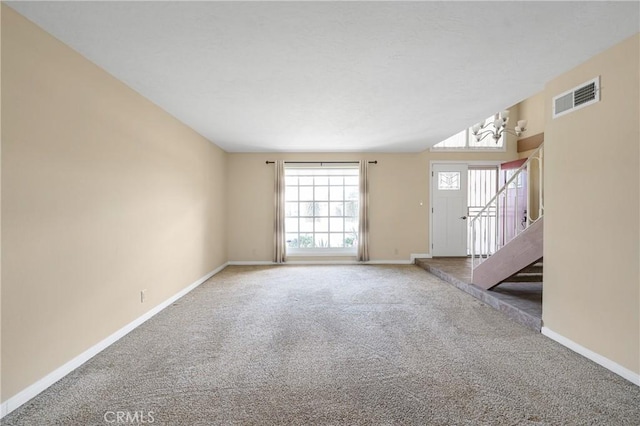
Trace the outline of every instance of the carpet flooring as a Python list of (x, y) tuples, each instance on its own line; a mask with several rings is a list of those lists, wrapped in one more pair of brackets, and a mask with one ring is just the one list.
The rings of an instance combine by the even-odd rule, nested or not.
[(229, 267), (172, 305), (2, 420), (2, 425), (97, 425), (118, 424), (116, 415), (124, 420), (166, 425), (277, 424), (298, 425), (319, 424), (540, 425), (638, 425), (640, 421), (640, 388), (534, 331), (511, 321), (499, 312), (415, 266), (350, 266)]

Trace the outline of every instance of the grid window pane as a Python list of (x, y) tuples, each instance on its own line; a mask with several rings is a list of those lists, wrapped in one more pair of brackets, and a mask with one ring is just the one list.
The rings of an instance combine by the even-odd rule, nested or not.
[(298, 248), (299, 239), (298, 238), (298, 234), (296, 233), (286, 233), (286, 239), (287, 247), (296, 248)]
[(300, 220), (296, 217), (292, 218), (288, 217), (289, 218), (285, 218), (285, 229), (289, 232), (298, 232), (298, 220)]
[(327, 201), (329, 198), (329, 187), (327, 186), (316, 186), (314, 190), (314, 200), (317, 201)]
[(344, 234), (342, 233), (331, 233), (330, 236), (330, 247), (335, 248), (340, 248), (344, 247)]
[(348, 201), (344, 203), (345, 205), (345, 216), (353, 217), (357, 217), (359, 212), (358, 211), (358, 202), (356, 201)]
[(327, 177), (329, 176), (316, 176), (314, 179), (314, 184), (317, 186), (324, 185), (328, 185), (329, 178)]
[(328, 203), (326, 202), (315, 202), (314, 205), (314, 216), (328, 216)]
[(356, 247), (357, 245), (357, 235), (355, 234), (345, 234), (345, 238), (344, 241), (345, 247)]
[(342, 202), (331, 202), (330, 205), (330, 215), (333, 216), (344, 216), (343, 211), (344, 213), (344, 203)]
[(331, 232), (343, 232), (344, 230), (344, 218), (340, 217), (341, 218), (335, 218), (331, 217), (329, 221), (330, 228)]
[[(299, 226), (300, 228), (300, 232), (313, 232), (314, 230), (314, 219), (309, 217), (301, 217)], [(285, 231), (287, 232), (289, 231), (285, 223)]]
[(314, 197), (314, 193), (313, 188), (312, 186), (301, 186), (299, 189), (299, 196), (301, 201), (313, 201)]
[(298, 190), (297, 186), (293, 187), (287, 187), (285, 191), (285, 200), (288, 201), (297, 201), (298, 199)]
[(314, 215), (314, 203), (312, 202), (301, 202), (299, 206), (299, 216), (304, 217), (302, 216), (306, 216), (309, 217)]
[(359, 177), (357, 176), (349, 176), (345, 177), (345, 185), (359, 185)]
[(301, 248), (309, 248), (313, 247), (313, 234), (311, 233), (308, 233), (304, 234), (300, 234), (299, 236), (298, 243), (298, 247)]
[(298, 207), (298, 203), (296, 202), (286, 202), (285, 205), (285, 216), (290, 217), (297, 217), (299, 213)]
[(327, 218), (316, 218), (315, 221), (315, 232), (328, 232), (329, 230), (329, 219)]
[(352, 200), (358, 200), (359, 194), (359, 187), (355, 186), (345, 186), (345, 199)]
[(323, 233), (315, 233), (314, 240), (315, 248), (328, 248), (329, 246), (329, 234)]
[(304, 249), (323, 250), (352, 248), (357, 245), (359, 201), (359, 172), (357, 168), (342, 168), (332, 167), (316, 168), (285, 168), (286, 188), (285, 186), (286, 214), (285, 227), (287, 248), (296, 249), (300, 253)]
[(299, 180), (299, 184), (302, 185), (313, 185), (313, 177), (309, 177), (305, 176), (306, 177), (300, 177)]
[(331, 186), (330, 189), (330, 200), (335, 201), (339, 201), (344, 199), (344, 187), (342, 186)]

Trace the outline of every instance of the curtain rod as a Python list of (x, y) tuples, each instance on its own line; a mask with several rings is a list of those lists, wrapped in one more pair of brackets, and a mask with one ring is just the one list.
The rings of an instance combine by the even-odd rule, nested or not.
[[(358, 161), (285, 161), (285, 163), (296, 164), (357, 164), (360, 162)], [(377, 160), (373, 161), (370, 161), (367, 163), (372, 164), (378, 164)], [(267, 159), (266, 164), (273, 164), (276, 162), (272, 161), (268, 161)]]

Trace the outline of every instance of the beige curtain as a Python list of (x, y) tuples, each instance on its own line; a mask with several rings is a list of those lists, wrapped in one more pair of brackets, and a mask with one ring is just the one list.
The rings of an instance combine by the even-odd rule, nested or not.
[(369, 261), (369, 213), (369, 205), (368, 168), (369, 166), (368, 161), (360, 161), (359, 167), (360, 181), (360, 190), (359, 199), (360, 203), (359, 210), (359, 227), (358, 250), (358, 261)]
[(274, 263), (283, 263), (286, 261), (285, 220), (285, 183), (284, 160), (275, 160), (274, 203), (274, 257), (273, 259)]

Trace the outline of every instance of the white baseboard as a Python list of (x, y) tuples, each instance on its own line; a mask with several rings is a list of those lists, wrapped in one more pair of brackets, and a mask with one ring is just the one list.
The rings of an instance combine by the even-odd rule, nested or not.
[(397, 265), (414, 264), (416, 258), (431, 258), (431, 254), (419, 253), (412, 253), (409, 260), (400, 260), (396, 259), (392, 260), (372, 260), (365, 262), (360, 262), (356, 260), (288, 260), (283, 264), (277, 264), (271, 261), (229, 261), (228, 265), (250, 266), (269, 265), (345, 265), (368, 264), (373, 265), (377, 264), (382, 265)]
[(367, 265), (405, 265), (414, 263), (413, 261), (407, 260), (373, 260), (362, 262), (355, 260), (288, 260), (282, 264), (278, 264), (271, 262), (264, 263), (256, 262), (229, 262), (230, 265), (278, 265), (283, 266), (292, 265)]
[(173, 296), (158, 305), (79, 355), (63, 365), (1, 404), (0, 405), (0, 418), (2, 418), (33, 398), (59, 380), (117, 341), (167, 307), (203, 283), (211, 277), (224, 269), (229, 263), (225, 263), (199, 279)]
[(412, 253), (409, 260), (373, 260), (364, 263), (371, 264), (383, 264), (394, 265), (415, 264), (416, 259), (423, 258), (431, 258), (432, 256), (427, 253)]
[(425, 253), (412, 253), (410, 256), (411, 263), (415, 263), (415, 260), (421, 258), (432, 258), (431, 254)]
[(282, 266), (291, 265), (354, 265), (362, 263), (355, 260), (287, 260)]
[(640, 375), (628, 369), (605, 357), (592, 351), (573, 341), (543, 326), (541, 330), (542, 334), (585, 357), (631, 382), (640, 387)]

